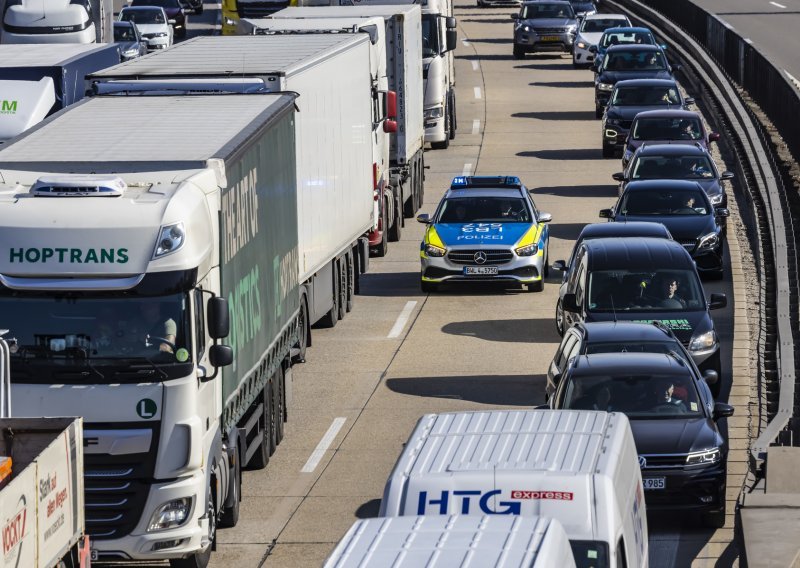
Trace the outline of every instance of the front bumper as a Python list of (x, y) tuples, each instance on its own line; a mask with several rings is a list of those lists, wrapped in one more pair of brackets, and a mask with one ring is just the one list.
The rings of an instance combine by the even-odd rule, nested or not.
[(515, 31), (514, 38), (514, 45), (525, 52), (548, 51), (572, 52), (573, 48), (574, 40), (574, 35), (568, 32), (537, 32), (534, 28), (526, 32), (521, 29)]
[[(199, 470), (194, 476), (169, 483), (155, 484), (151, 486), (143, 513), (133, 533), (117, 539), (92, 539), (91, 545), (99, 560), (161, 560), (173, 558), (182, 558), (200, 550), (205, 546), (208, 533), (208, 519), (201, 518), (205, 512), (204, 497), (206, 493), (207, 480), (203, 472)], [(145, 532), (155, 510), (167, 501), (193, 496), (194, 500), (188, 520), (180, 527), (156, 532)], [(167, 548), (159, 548), (163, 545), (177, 543)]]
[(701, 373), (707, 370), (713, 370), (720, 374), (720, 380), (722, 380), (721, 375), (721, 363), (719, 342), (718, 341), (710, 351), (699, 352), (688, 351), (689, 347), (687, 344), (685, 346)]
[[(544, 252), (541, 247), (535, 255), (520, 258), (511, 248), (495, 248), (455, 247), (447, 249), (447, 253), (442, 257), (430, 257), (421, 251), (421, 277), (423, 281), (435, 283), (452, 282), (472, 282), (479, 281), (531, 283), (542, 281), (544, 265)], [(479, 250), (489, 253), (490, 257), (483, 265), (473, 262), (454, 262), (451, 257), (452, 253), (462, 253)], [(469, 266), (497, 267), (497, 275), (466, 275), (464, 269)], [(509, 261), (499, 262), (494, 262), (491, 258), (492, 252), (504, 254), (511, 257)]]
[(607, 106), (610, 98), (611, 91), (601, 90), (595, 87), (595, 102), (596, 106), (603, 107)]
[(586, 65), (590, 65), (594, 62), (595, 58), (595, 54), (588, 50), (588, 43), (586, 48), (582, 48), (575, 42), (573, 52), (573, 62), (576, 64)]
[(147, 47), (148, 51), (160, 49), (166, 49), (169, 45), (169, 36), (165, 37), (147, 38)]
[(649, 511), (655, 510), (664, 511), (688, 511), (706, 513), (720, 512), (725, 507), (726, 479), (726, 458), (716, 464), (706, 467), (701, 466), (663, 469), (657, 468), (645, 468), (641, 471), (643, 479), (665, 477), (665, 490), (645, 490), (645, 496), (646, 506)]

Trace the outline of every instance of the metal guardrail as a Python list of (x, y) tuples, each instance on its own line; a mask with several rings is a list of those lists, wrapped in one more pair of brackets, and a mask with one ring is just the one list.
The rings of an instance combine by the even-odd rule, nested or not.
[(10, 351), (8, 343), (2, 338), (9, 330), (0, 330), (0, 418), (7, 418), (11, 416), (11, 383), (10, 360)]
[(606, 3), (619, 5), (635, 15), (669, 43), (685, 61), (692, 61), (695, 71), (712, 95), (740, 145), (740, 159), (746, 161), (754, 183), (752, 189), (764, 205), (767, 230), (761, 233), (771, 241), (764, 249), (766, 258), (762, 258), (761, 267), (767, 280), (774, 282), (775, 290), (765, 290), (761, 297), (774, 304), (775, 322), (762, 322), (775, 329), (765, 335), (776, 335), (772, 343), (779, 384), (779, 398), (771, 420), (751, 447), (751, 455), (757, 467), (762, 464), (768, 447), (775, 443), (791, 443), (791, 424), (795, 409), (795, 390), (796, 370), (794, 334), (798, 322), (796, 313), (798, 292), (798, 282), (794, 229), (788, 207), (788, 195), (774, 174), (774, 164), (757, 122), (732, 86), (733, 81), (743, 86), (776, 126), (794, 155), (800, 155), (800, 131), (795, 120), (800, 113), (800, 93), (781, 71), (755, 50), (748, 40), (742, 38), (727, 24), (688, 0), (606, 0)]

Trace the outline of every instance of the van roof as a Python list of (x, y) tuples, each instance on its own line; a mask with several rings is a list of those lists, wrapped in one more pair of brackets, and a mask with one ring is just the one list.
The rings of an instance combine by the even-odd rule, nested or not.
[(648, 237), (634, 238), (605, 238), (586, 240), (580, 245), (587, 250), (589, 270), (603, 270), (620, 268), (637, 269), (694, 269), (694, 262), (689, 254), (681, 244), (670, 239)]

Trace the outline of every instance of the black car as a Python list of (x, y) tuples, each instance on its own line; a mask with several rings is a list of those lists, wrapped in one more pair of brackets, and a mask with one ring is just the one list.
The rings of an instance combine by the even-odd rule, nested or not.
[(619, 191), (621, 195), (628, 183), (637, 180), (690, 180), (699, 184), (706, 193), (714, 207), (727, 207), (727, 199), (722, 182), (734, 178), (733, 172), (727, 171), (719, 172), (707, 148), (701, 143), (687, 143), (682, 141), (674, 144), (665, 143), (644, 144), (637, 149), (624, 171), (613, 174), (613, 179), (620, 182)]
[(114, 41), (119, 47), (122, 61), (127, 61), (141, 56), (147, 54), (147, 46), (148, 42), (142, 38), (134, 22), (126, 21), (113, 21)]
[(707, 130), (700, 114), (693, 111), (668, 109), (670, 110), (654, 110), (646, 111), (636, 114), (625, 142), (625, 147), (622, 158), (622, 167), (626, 168), (637, 149), (644, 144), (672, 143), (699, 144), (707, 149), (712, 142), (720, 141), (720, 134), (716, 132), (711, 132)]
[[(607, 322), (579, 323), (566, 331), (560, 344), (548, 369), (545, 395), (547, 399), (553, 395), (570, 361), (576, 356), (601, 353), (675, 353), (690, 365), (694, 366), (691, 356), (670, 330), (658, 321), (648, 323), (622, 322)], [(720, 388), (719, 378), (715, 371), (707, 370), (703, 375), (706, 384), (708, 384), (714, 396), (718, 396)]]
[(714, 324), (709, 311), (727, 306), (725, 294), (712, 294), (707, 299), (694, 261), (682, 245), (672, 240), (643, 237), (639, 238), (604, 238), (584, 241), (579, 247), (562, 300), (564, 329), (578, 322), (613, 321), (649, 322), (657, 320), (670, 329), (689, 352), (697, 366), (703, 371), (710, 369), (720, 374), (720, 359), (719, 344)]
[(671, 79), (632, 79), (617, 82), (613, 90), (605, 110), (602, 123), (602, 153), (604, 158), (614, 157), (617, 150), (623, 149), (634, 119), (639, 113), (652, 110), (670, 109), (685, 110), (696, 101), (692, 98), (684, 98), (676, 82)]
[(669, 231), (675, 241), (681, 244), (692, 256), (700, 273), (719, 278), (723, 276), (723, 263), (725, 235), (724, 227), (717, 221), (727, 217), (729, 213), (727, 209), (713, 207), (703, 189), (697, 182), (685, 180), (645, 180), (628, 183), (623, 194), (613, 208), (600, 210), (600, 217), (623, 223), (630, 221), (649, 221), (663, 224)]
[(169, 20), (174, 20), (173, 29), (176, 37), (181, 38), (185, 38), (187, 33), (187, 19), (182, 5), (180, 0), (132, 0), (129, 6), (154, 6), (163, 8)]
[(612, 46), (608, 48), (595, 78), (595, 110), (596, 118), (601, 118), (615, 84), (619, 81), (631, 79), (674, 79), (671, 68), (661, 47), (657, 45), (631, 44)]
[(553, 268), (562, 271), (562, 282), (559, 292), (559, 297), (556, 308), (556, 325), (559, 335), (564, 335), (564, 320), (562, 304), (562, 300), (567, 288), (566, 284), (570, 273), (570, 268), (574, 262), (576, 254), (581, 244), (585, 240), (600, 238), (623, 237), (631, 238), (646, 237), (672, 239), (671, 235), (663, 224), (648, 222), (631, 222), (629, 223), (594, 223), (584, 226), (575, 243), (569, 261), (557, 260), (553, 263)]
[(665, 354), (651, 353), (602, 353), (576, 356), (567, 367), (549, 406), (555, 409), (580, 409), (622, 412), (629, 418), (639, 458), (647, 510), (688, 511), (702, 515), (699, 519), (706, 525), (717, 528), (724, 526), (726, 510), (726, 470), (728, 446), (717, 425), (719, 419), (733, 415), (734, 408), (724, 403), (715, 403), (702, 377), (675, 352)]

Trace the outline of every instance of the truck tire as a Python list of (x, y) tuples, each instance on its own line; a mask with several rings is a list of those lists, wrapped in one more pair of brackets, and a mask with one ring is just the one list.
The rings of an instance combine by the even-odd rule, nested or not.
[(441, 149), (448, 149), (450, 142), (450, 134), (449, 130), (450, 120), (450, 112), (449, 105), (446, 105), (444, 111), (445, 130), (444, 135), (445, 136), (444, 141), (440, 142), (432, 142), (431, 145), (432, 149), (440, 150)]
[(351, 312), (354, 304), (356, 271), (355, 272), (354, 252), (346, 253), (346, 271), (347, 277), (346, 300), (346, 312)]
[(208, 507), (207, 514), (209, 518), (209, 544), (205, 550), (199, 551), (186, 558), (170, 559), (170, 568), (206, 568), (210, 562), (212, 551), (216, 537), (216, 530), (217, 526), (216, 519), (217, 518), (212, 489), (209, 486), (207, 498)]
[(388, 230), (387, 232), (388, 223), (387, 212), (388, 204), (384, 201), (384, 206), (381, 215), (381, 224), (383, 228), (383, 234), (381, 242), (378, 245), (375, 250), (375, 257), (384, 257), (388, 252)]
[(417, 190), (415, 185), (416, 175), (416, 170), (413, 164), (410, 167), (410, 174), (405, 182), (411, 185), (411, 197), (403, 203), (403, 214), (405, 218), (413, 218), (415, 214), (417, 205)]
[(232, 503), (229, 507), (224, 507), (219, 519), (219, 526), (223, 528), (234, 528), (238, 522), (240, 514), (241, 490), (241, 481), (242, 477), (241, 470), (241, 456), (237, 454), (237, 459), (234, 465), (233, 478), (230, 484), (229, 493)]
[(417, 178), (419, 200), (419, 204), (420, 208), (424, 206), (424, 198), (425, 190), (424, 185), (425, 175), (424, 156), (421, 154), (417, 162)]
[(281, 366), (276, 374), (275, 380), (276, 392), (275, 400), (276, 418), (275, 422), (276, 430), (276, 446), (281, 443), (285, 434), (285, 425), (287, 413), (286, 408), (285, 372), (283, 367)]
[(339, 258), (337, 262), (339, 269), (339, 299), (338, 304), (339, 308), (338, 313), (338, 317), (340, 320), (344, 319), (347, 311), (348, 289), (348, 271), (346, 257)]
[(339, 319), (338, 315), (339, 313), (338, 299), (339, 301), (339, 284), (338, 269), (336, 265), (334, 265), (332, 283), (333, 291), (332, 289), (333, 304), (328, 312), (319, 320), (318, 325), (324, 328), (334, 328)]
[(456, 136), (457, 126), (457, 115), (456, 96), (455, 92), (452, 92), (450, 104), (451, 113), (450, 116), (450, 133), (449, 137), (452, 141)]
[[(399, 191), (400, 195), (396, 200), (396, 204), (394, 208), (393, 222), (389, 230), (388, 240), (391, 242), (397, 242), (401, 239), (402, 233), (402, 228), (403, 208), (400, 207), (402, 198), (402, 191)], [(412, 196), (412, 202), (413, 200), (413, 194)]]
[(283, 409), (278, 409), (280, 393), (278, 383), (280, 379), (278, 371), (271, 378), (269, 384), (270, 412), (268, 416), (269, 424), (269, 453), (271, 457), (274, 454), (280, 441), (278, 437), (278, 422), (282, 422), (282, 416), (279, 416), (279, 411), (282, 415)]
[(271, 384), (269, 381), (261, 393), (261, 402), (263, 406), (262, 416), (259, 418), (258, 423), (260, 431), (263, 435), (258, 448), (252, 456), (247, 464), (247, 468), (251, 470), (261, 470), (267, 467), (271, 454), (270, 450), (272, 434), (269, 431), (271, 423), (272, 408), (271, 407), (272, 402), (270, 394), (271, 392)]
[(302, 293), (300, 301), (300, 307), (298, 319), (298, 340), (293, 349), (293, 354), (292, 358), (294, 363), (304, 363), (306, 355), (308, 343), (309, 326), (308, 323), (309, 319), (308, 315), (307, 296)]

